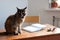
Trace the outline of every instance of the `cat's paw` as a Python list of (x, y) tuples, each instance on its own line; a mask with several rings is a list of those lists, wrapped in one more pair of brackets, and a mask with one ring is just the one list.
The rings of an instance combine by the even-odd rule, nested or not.
[(17, 35), (19, 34), (14, 32), (14, 33), (12, 34)]
[(21, 33), (20, 30), (18, 33), (22, 34)]
[(18, 33), (14, 33), (14, 35), (18, 35)]

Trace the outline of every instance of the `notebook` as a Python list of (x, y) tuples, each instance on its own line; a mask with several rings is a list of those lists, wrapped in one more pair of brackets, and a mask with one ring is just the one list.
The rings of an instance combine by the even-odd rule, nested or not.
[(32, 24), (29, 26), (27, 26), (22, 29), (29, 32), (36, 32), (41, 30), (46, 27), (46, 25), (38, 24)]

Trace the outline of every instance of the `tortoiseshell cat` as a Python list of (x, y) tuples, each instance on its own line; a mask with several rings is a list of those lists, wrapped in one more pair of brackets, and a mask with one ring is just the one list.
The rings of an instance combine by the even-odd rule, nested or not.
[(28, 7), (26, 7), (22, 9), (17, 8), (17, 10), (16, 14), (12, 15), (8, 17), (5, 23), (5, 29), (7, 34), (11, 34), (18, 35), (18, 33), (21, 33), (20, 29), (22, 29), (20, 27), (22, 26), (20, 26), (23, 21), (25, 14), (26, 16), (25, 9)]

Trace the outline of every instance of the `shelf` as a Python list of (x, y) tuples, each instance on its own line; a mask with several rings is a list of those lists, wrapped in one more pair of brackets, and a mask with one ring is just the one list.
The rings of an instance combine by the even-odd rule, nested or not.
[(60, 11), (60, 8), (47, 8), (46, 11)]

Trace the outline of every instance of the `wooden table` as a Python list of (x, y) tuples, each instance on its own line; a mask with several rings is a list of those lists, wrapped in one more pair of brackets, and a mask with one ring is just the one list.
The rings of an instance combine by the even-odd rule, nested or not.
[(0, 34), (0, 40), (60, 40), (60, 33), (56, 33), (55, 31), (51, 32), (47, 32), (47, 30), (50, 26), (50, 29), (52, 27), (53, 29), (54, 26), (47, 24), (45, 25), (48, 27), (43, 30), (36, 32), (30, 33), (22, 30), (22, 34), (16, 35), (7, 35), (1, 34), (3, 32), (5, 32), (5, 30), (0, 30)]

